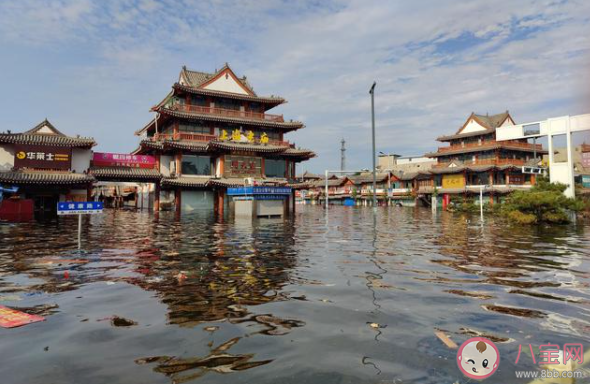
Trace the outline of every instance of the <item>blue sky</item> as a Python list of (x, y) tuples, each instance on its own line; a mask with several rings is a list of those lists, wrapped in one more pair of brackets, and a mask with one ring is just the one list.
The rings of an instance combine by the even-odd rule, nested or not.
[(210, 72), (228, 62), (239, 76), (245, 75), (260, 95), (281, 95), (290, 101), (272, 111), (304, 122), (307, 127), (286, 137), (299, 146), (314, 149), (319, 157), (300, 166), (300, 170), (338, 169), (340, 138), (346, 138), (348, 169), (370, 167), (370, 110), (369, 87), (376, 79), (377, 150), (416, 156), (437, 148), (436, 136), (455, 132), (471, 112), (494, 113), (509, 110), (518, 123), (556, 116), (590, 112), (590, 1), (521, 0), (517, 1), (365, 1), (285, 1), (95, 0), (3, 0), (0, 5), (0, 130), (23, 131), (35, 125), (46, 117), (65, 133), (96, 137), (99, 151), (128, 152), (137, 147), (138, 139), (133, 133), (152, 117), (148, 109), (165, 96), (182, 66)]

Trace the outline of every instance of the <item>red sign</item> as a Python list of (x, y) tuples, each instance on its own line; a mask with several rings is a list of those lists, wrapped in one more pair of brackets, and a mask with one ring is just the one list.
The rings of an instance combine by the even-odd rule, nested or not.
[(93, 166), (100, 166), (104, 167), (111, 166), (115, 166), (137, 168), (145, 168), (152, 169), (156, 168), (156, 161), (155, 157), (146, 155), (116, 154), (118, 153), (101, 153), (97, 152), (93, 154)]
[(15, 168), (37, 168), (48, 169), (69, 170), (71, 165), (71, 148), (67, 147), (59, 147), (39, 145), (15, 145), (14, 164)]
[(45, 320), (45, 318), (36, 315), (32, 315), (6, 307), (0, 305), (0, 326), (6, 328), (12, 328), (17, 327), (28, 324)]

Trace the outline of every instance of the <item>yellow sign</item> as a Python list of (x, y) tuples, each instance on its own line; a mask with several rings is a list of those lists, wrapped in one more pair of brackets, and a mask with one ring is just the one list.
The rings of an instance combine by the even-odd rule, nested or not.
[(232, 140), (238, 142), (241, 140), (241, 134), (240, 130), (236, 129), (232, 132)]
[(221, 136), (218, 138), (222, 141), (224, 141), (228, 140), (228, 135), (226, 130), (222, 130)]
[(442, 187), (445, 188), (464, 188), (465, 186), (465, 179), (463, 174), (451, 174), (449, 175), (443, 175), (442, 182)]
[(248, 142), (253, 143), (254, 141), (254, 132), (250, 130), (247, 133), (247, 138)]
[(18, 152), (16, 155), (17, 158), (22, 160), (23, 159), (27, 158), (26, 157), (26, 153), (21, 151), (22, 152)]
[(261, 137), (260, 138), (260, 143), (263, 144), (267, 144), (269, 140), (267, 135), (266, 133), (262, 133)]

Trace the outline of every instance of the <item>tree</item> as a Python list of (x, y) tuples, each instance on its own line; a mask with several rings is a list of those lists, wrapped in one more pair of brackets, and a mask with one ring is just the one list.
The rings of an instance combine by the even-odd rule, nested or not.
[(563, 184), (557, 183), (550, 183), (546, 178), (540, 178), (537, 182), (537, 184), (527, 191), (515, 191), (508, 197), (502, 209), (502, 213), (512, 221), (522, 224), (549, 223), (565, 223), (569, 222), (568, 211), (578, 211), (584, 208), (584, 204), (580, 201), (566, 197), (563, 193), (567, 187)]

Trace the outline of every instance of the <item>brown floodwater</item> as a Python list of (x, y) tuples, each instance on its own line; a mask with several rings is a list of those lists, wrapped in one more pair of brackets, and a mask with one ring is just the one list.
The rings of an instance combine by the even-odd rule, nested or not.
[(321, 207), (305, 206), (291, 219), (238, 220), (230, 217), (222, 221), (209, 214), (184, 215), (180, 221), (172, 214), (112, 210), (84, 219), (83, 251), (77, 251), (77, 218), (71, 217), (42, 222), (0, 224), (0, 304), (47, 317), (45, 321), (11, 329), (0, 329), (1, 384), (82, 383), (86, 384), (205, 383), (468, 383), (456, 366), (456, 353), (434, 335), (441, 330), (458, 344), (474, 336), (485, 336), (496, 342), (501, 356), (500, 368), (486, 383), (518, 383), (514, 371), (539, 369), (525, 353), (515, 365), (519, 345), (528, 351), (528, 345), (582, 343), (590, 350), (590, 228), (587, 224), (547, 227), (515, 227), (492, 219), (482, 226), (477, 218), (410, 208), (380, 208), (375, 219), (371, 207), (332, 207), (327, 218)]

